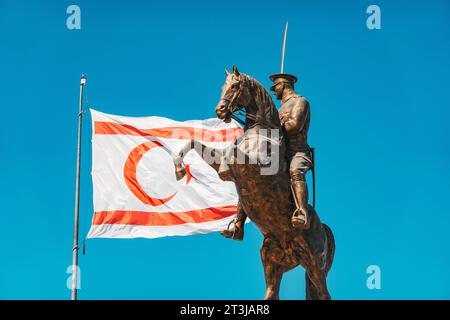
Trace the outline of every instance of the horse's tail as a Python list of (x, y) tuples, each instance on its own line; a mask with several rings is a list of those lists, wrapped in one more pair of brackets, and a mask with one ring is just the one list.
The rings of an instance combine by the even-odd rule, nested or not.
[(335, 241), (334, 236), (329, 226), (323, 223), (322, 224), (322, 225), (325, 231), (327, 239), (327, 248), (326, 267), (326, 273), (328, 273), (331, 268), (333, 262), (335, 251)]

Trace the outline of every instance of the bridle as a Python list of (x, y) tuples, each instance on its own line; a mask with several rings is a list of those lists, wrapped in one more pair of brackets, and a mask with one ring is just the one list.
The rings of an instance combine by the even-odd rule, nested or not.
[[(234, 93), (231, 99), (223, 98), (219, 99), (222, 101), (226, 103), (227, 107), (232, 106), (233, 106), (235, 101), (240, 97), (241, 93), (241, 88), (239, 88), (239, 90)], [(242, 111), (243, 106), (237, 107), (239, 106), (234, 106), (232, 110), (230, 110), (230, 117), (242, 125), (245, 126), (245, 122), (239, 118), (235, 115), (233, 114), (237, 111)]]
[[(234, 106), (230, 112), (230, 117), (236, 121), (244, 127), (247, 123), (243, 120), (239, 118), (234, 114), (236, 113), (239, 115), (254, 121), (257, 123), (258, 122), (265, 124), (269, 127), (273, 127), (273, 125), (260, 117), (258, 117), (255, 115), (242, 110), (244, 106)], [(222, 101), (226, 103), (227, 107), (232, 106), (233, 106), (235, 101), (240, 97), (241, 93), (241, 88), (239, 88), (239, 90), (233, 95), (231, 99), (223, 98), (219, 99)]]

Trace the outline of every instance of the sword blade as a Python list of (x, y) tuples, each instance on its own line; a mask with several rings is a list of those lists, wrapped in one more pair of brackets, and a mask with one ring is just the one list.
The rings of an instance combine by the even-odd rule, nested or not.
[(285, 30), (284, 35), (282, 50), (281, 70), (280, 73), (283, 74), (284, 72), (284, 63), (285, 51), (287, 35), (288, 27), (288, 22), (286, 22)]

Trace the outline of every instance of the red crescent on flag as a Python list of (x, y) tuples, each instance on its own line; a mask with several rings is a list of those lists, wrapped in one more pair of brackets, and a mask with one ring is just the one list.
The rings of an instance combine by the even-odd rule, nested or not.
[[(157, 141), (148, 141), (141, 144), (134, 148), (129, 154), (124, 166), (124, 175), (125, 181), (128, 187), (133, 194), (141, 201), (145, 204), (153, 206), (159, 206), (164, 204), (171, 200), (175, 196), (177, 192), (165, 198), (157, 198), (149, 196), (138, 182), (136, 173), (139, 162), (145, 153), (156, 147), (164, 147), (161, 143)], [(186, 184), (188, 184), (192, 177), (188, 165), (185, 165), (187, 178), (186, 179)]]

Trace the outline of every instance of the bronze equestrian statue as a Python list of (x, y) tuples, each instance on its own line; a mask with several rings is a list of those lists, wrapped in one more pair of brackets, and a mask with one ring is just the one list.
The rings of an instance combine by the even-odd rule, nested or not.
[[(174, 160), (178, 180), (186, 174), (182, 159), (192, 148), (202, 156), (206, 154), (220, 157), (221, 162), (211, 164), (222, 179), (234, 182), (239, 196), (238, 211), (234, 232), (230, 230), (222, 234), (235, 238), (242, 237), (237, 232), (243, 236), (243, 228), (246, 215), (254, 222), (264, 236), (261, 252), (266, 282), (266, 291), (264, 299), (279, 299), (279, 290), (283, 273), (301, 265), (306, 269), (306, 299), (331, 299), (326, 282), (326, 276), (332, 265), (335, 247), (333, 234), (330, 228), (321, 222), (314, 208), (307, 204), (307, 191), (304, 175), (311, 166), (310, 151), (307, 142), (307, 133), (309, 125), (309, 106), (306, 100), (294, 92), (293, 87), (296, 77), (284, 74), (278, 74), (271, 77), (275, 84), (271, 88), (283, 103), (279, 114), (270, 95), (260, 83), (250, 76), (241, 73), (233, 65), (233, 73), (226, 72), (226, 79), (216, 111), (217, 117), (229, 123), (236, 113), (245, 110), (246, 117), (243, 136), (227, 149), (215, 149), (205, 146), (201, 142), (192, 140), (178, 153)], [(261, 174), (261, 169), (265, 164), (248, 161), (259, 145), (257, 141), (266, 130), (274, 129), (283, 132), (279, 139), (268, 138), (271, 142), (271, 149), (276, 148), (279, 153), (278, 161), (279, 169), (271, 175)], [(239, 153), (245, 155), (247, 161), (243, 164), (238, 161)]]
[[(310, 120), (310, 109), (308, 101), (294, 91), (294, 83), (298, 80), (295, 76), (288, 74), (281, 73), (269, 76), (273, 84), (269, 90), (274, 91), (277, 100), (283, 100), (279, 112), (283, 135), (286, 139), (286, 154), (289, 167), (293, 196), (295, 200), (296, 208), (292, 216), (291, 221), (292, 226), (301, 229), (309, 229), (309, 222), (307, 214), (308, 196), (308, 191), (305, 176), (306, 172), (312, 168), (311, 149), (307, 142), (307, 137)], [(234, 228), (221, 231), (223, 236), (237, 240), (243, 240), (245, 222), (247, 217), (240, 204), (234, 223)], [(219, 176), (228, 175), (229, 166), (223, 164), (219, 169)]]

